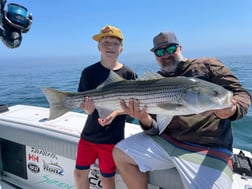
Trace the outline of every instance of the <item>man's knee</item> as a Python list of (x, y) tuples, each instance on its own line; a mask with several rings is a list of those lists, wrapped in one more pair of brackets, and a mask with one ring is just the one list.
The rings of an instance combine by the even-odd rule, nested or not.
[(114, 146), (112, 153), (112, 155), (116, 165), (117, 165), (118, 162), (120, 158), (118, 158), (122, 155), (119, 155), (123, 152), (121, 150), (115, 147)]
[(136, 163), (130, 156), (120, 149), (115, 147), (113, 150), (112, 154), (113, 154), (114, 161), (117, 167), (121, 165), (122, 166), (128, 165), (128, 164), (132, 165), (136, 165)]

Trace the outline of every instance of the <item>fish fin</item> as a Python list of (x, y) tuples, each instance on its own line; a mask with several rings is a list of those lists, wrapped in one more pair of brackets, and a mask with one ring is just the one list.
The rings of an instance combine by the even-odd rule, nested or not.
[(158, 114), (157, 117), (157, 123), (159, 130), (159, 134), (161, 134), (169, 124), (173, 118), (173, 116), (171, 115), (167, 115), (161, 114), (163, 115)]
[(120, 76), (113, 71), (111, 70), (106, 80), (100, 84), (97, 88), (101, 88), (111, 83), (120, 81), (124, 81), (125, 79)]
[(113, 110), (111, 110), (104, 108), (100, 107), (96, 107), (96, 109), (100, 118), (104, 119), (105, 118), (113, 112)]
[(69, 111), (70, 111), (70, 109), (65, 107), (64, 104), (66, 98), (68, 93), (66, 92), (59, 91), (51, 88), (45, 87), (41, 88), (41, 89), (45, 95), (48, 101), (50, 106), (49, 113), (49, 118), (47, 119), (51, 120), (61, 116)]
[(142, 76), (136, 79), (139, 80), (152, 80), (164, 78), (164, 77), (157, 73), (155, 72), (148, 71), (144, 72)]

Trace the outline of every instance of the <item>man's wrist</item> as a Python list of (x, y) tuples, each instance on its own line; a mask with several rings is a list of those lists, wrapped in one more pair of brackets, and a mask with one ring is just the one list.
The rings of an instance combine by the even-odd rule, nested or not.
[(149, 130), (153, 128), (153, 124), (151, 124), (148, 126), (145, 125), (140, 122), (140, 125), (142, 129), (146, 131), (147, 130)]
[(159, 129), (158, 129), (156, 121), (155, 122), (152, 118), (151, 122), (152, 121), (150, 125), (149, 126), (143, 125), (140, 121), (140, 125), (144, 132), (149, 135), (155, 135), (159, 133)]

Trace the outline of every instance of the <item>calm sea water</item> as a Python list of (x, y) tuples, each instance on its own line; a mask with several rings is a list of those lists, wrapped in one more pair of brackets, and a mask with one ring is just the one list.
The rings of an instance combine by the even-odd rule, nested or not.
[[(1, 69), (0, 74), (0, 104), (5, 104), (9, 106), (20, 104), (48, 107), (48, 104), (40, 88), (46, 86), (68, 91), (77, 91), (78, 84), (81, 72), (83, 68), (93, 63), (99, 59), (89, 58), (91, 59), (83, 58), (78, 58), (47, 58), (19, 59), (19, 60), (10, 58), (5, 60), (0, 60), (0, 65)], [(222, 62), (228, 66), (239, 79), (246, 89), (252, 94), (252, 56), (239, 56), (234, 57), (218, 57)], [(247, 116), (237, 121), (233, 122), (234, 142), (234, 146), (240, 148), (248, 150), (252, 152), (252, 109), (251, 107)], [(126, 64), (137, 72), (140, 77), (144, 71), (149, 70), (156, 71), (158, 68), (154, 60), (149, 61), (129, 62)]]

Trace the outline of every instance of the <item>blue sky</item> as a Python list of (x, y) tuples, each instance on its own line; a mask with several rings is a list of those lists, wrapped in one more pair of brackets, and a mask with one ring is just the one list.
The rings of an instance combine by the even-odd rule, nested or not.
[(33, 23), (30, 31), (23, 35), (23, 40), (21, 46), (16, 49), (9, 49), (0, 42), (0, 58), (32, 57), (71, 56), (82, 56), (99, 55), (97, 48), (97, 44), (92, 38), (93, 35), (99, 32), (102, 27), (108, 24), (120, 27), (125, 37), (123, 56), (131, 56), (135, 55), (142, 58), (154, 55), (150, 52), (153, 37), (161, 31), (174, 31), (183, 47), (184, 55), (188, 57), (209, 56), (234, 55), (247, 55), (252, 53), (252, 0), (244, 0), (240, 1), (230, 0), (147, 0), (137, 0), (133, 1), (127, 0), (122, 1), (118, 0), (75, 0), (71, 1), (67, 0), (7, 0), (7, 3), (18, 3), (23, 5), (28, 8), (28, 12), (33, 14)]

